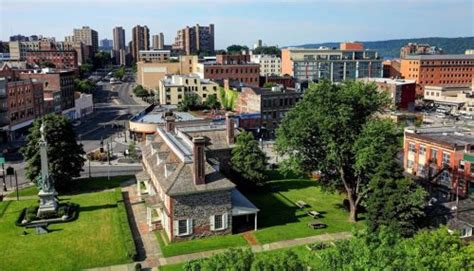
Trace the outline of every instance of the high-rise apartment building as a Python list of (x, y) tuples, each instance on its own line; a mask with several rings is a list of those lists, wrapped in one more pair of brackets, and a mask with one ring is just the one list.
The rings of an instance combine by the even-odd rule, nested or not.
[(163, 50), (164, 48), (164, 34), (162, 32), (157, 35), (153, 35), (152, 37), (152, 41), (153, 49), (156, 50)]
[(186, 26), (186, 28), (177, 31), (177, 35), (175, 39), (175, 43), (173, 45), (173, 49), (180, 51), (186, 54), (186, 55), (203, 53), (212, 54), (214, 53), (214, 24), (210, 24), (209, 26), (201, 26), (198, 24), (192, 27)]
[(382, 59), (375, 50), (364, 49), (363, 45), (359, 43), (342, 43), (339, 49), (333, 49), (324, 47), (315, 49), (303, 48), (288, 48), (282, 50), (282, 74), (287, 74), (294, 77), (297, 82), (317, 82), (324, 79), (334, 82), (339, 82), (352, 79), (368, 77), (382, 77), (383, 72), (382, 63)]
[(409, 55), (405, 58), (401, 59), (400, 72), (403, 78), (416, 80), (417, 84), (417, 94), (422, 97), (425, 85), (440, 86), (469, 86), (474, 78), (474, 55), (468, 55), (461, 54), (457, 55)]
[(100, 47), (106, 50), (108, 50), (112, 49), (113, 45), (113, 41), (109, 39), (103, 39), (101, 40), (100, 41)]
[(85, 45), (92, 46), (94, 52), (98, 52), (99, 44), (98, 36), (98, 32), (92, 29), (88, 26), (84, 26), (80, 29), (74, 29), (73, 32), (73, 38), (74, 42), (81, 42), (85, 44)]
[(136, 63), (139, 59), (139, 51), (142, 50), (149, 50), (150, 44), (149, 28), (146, 26), (142, 26), (138, 25), (134, 27), (133, 26), (132, 32), (131, 51), (132, 59), (133, 63)]
[(113, 29), (113, 53), (115, 60), (116, 63), (121, 65), (125, 65), (126, 63), (126, 55), (125, 48), (126, 50), (125, 39), (125, 30), (120, 26), (118, 26)]

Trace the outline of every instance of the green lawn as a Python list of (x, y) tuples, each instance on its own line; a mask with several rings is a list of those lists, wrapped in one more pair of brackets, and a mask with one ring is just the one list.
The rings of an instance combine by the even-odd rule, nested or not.
[[(19, 189), (18, 193), (20, 197), (29, 196), (33, 196), (38, 194), (38, 190), (36, 186), (29, 186), (31, 187), (22, 188), (24, 189)], [(16, 197), (16, 190), (12, 190), (8, 195), (8, 197)]]
[[(263, 244), (282, 240), (291, 239), (326, 233), (349, 231), (357, 224), (348, 221), (348, 212), (342, 208), (343, 195), (336, 193), (329, 193), (323, 192), (316, 181), (307, 179), (285, 179), (281, 180), (275, 180), (268, 183), (263, 191), (248, 193), (244, 193), (260, 210), (258, 217), (258, 230), (254, 233), (259, 242)], [(307, 224), (314, 219), (305, 213), (309, 210), (316, 210), (323, 215), (318, 220), (328, 225), (327, 229), (311, 229)], [(294, 203), (299, 200), (303, 200), (311, 206), (304, 209), (299, 209)], [(357, 226), (361, 224), (360, 221)]]
[(226, 248), (233, 247), (237, 247), (246, 246), (247, 244), (246, 240), (239, 234), (211, 237), (206, 238), (187, 241), (182, 241), (174, 242), (166, 244), (163, 240), (163, 238), (160, 233), (160, 231), (157, 231), (156, 234), (161, 249), (165, 257), (170, 257), (178, 255), (188, 254), (192, 253)]
[[(60, 200), (73, 202), (80, 205), (80, 211), (78, 219), (72, 222), (60, 224), (53, 224), (48, 227), (53, 231), (44, 235), (36, 235), (33, 230), (26, 230), (30, 233), (26, 236), (20, 236), (24, 229), (13, 225), (19, 213), (24, 208), (36, 204), (36, 200), (11, 201), (3, 216), (0, 216), (0, 247), (4, 249), (0, 255), (1, 270), (77, 270), (87, 268), (128, 263), (132, 261), (127, 255), (127, 250), (124, 233), (121, 227), (116, 195), (113, 191), (99, 192), (61, 196)], [(80, 187), (84, 190), (94, 189), (102, 187), (100, 179), (97, 184), (90, 183)], [(0, 210), (8, 203), (2, 202), (0, 206)], [(117, 186), (118, 180), (114, 178), (113, 183)], [(112, 182), (108, 182), (108, 188)]]

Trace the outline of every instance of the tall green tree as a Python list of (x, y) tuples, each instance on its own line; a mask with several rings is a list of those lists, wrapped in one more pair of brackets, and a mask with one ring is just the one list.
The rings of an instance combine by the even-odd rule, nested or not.
[(230, 54), (236, 53), (240, 53), (244, 50), (248, 51), (249, 48), (247, 46), (243, 45), (238, 45), (234, 44), (227, 47), (227, 52)]
[(247, 180), (257, 183), (263, 183), (266, 179), (265, 171), (266, 169), (268, 159), (263, 151), (259, 148), (259, 144), (253, 137), (251, 133), (244, 131), (238, 135), (235, 146), (232, 150), (231, 163), (232, 169), (235, 171)]
[(40, 156), (39, 141), (41, 137), (40, 128), (42, 123), (45, 123), (46, 140), (48, 144), (47, 152), (49, 161), (49, 169), (50, 175), (55, 179), (55, 188), (59, 190), (64, 190), (74, 177), (79, 177), (85, 161), (83, 157), (85, 153), (82, 144), (78, 144), (76, 140), (76, 136), (71, 123), (68, 119), (61, 115), (53, 114), (49, 114), (41, 118), (35, 120), (26, 139), (28, 143), (20, 150), (26, 162), (26, 176), (30, 181), (35, 182), (37, 177), (41, 175), (41, 161)]
[(114, 76), (114, 77), (120, 80), (124, 77), (125, 73), (125, 66), (121, 65), (123, 66), (120, 66), (116, 71), (115, 69)]
[(370, 182), (371, 189), (366, 201), (366, 207), (367, 213), (366, 218), (369, 231), (376, 231), (384, 226), (391, 231), (396, 232), (405, 237), (414, 235), (418, 228), (416, 223), (425, 216), (424, 207), (427, 195), (426, 191), (421, 187), (417, 185), (410, 179), (388, 179), (376, 178)]
[(287, 113), (277, 131), (277, 152), (289, 158), (284, 161), (282, 168), (291, 169), (303, 173), (307, 173), (317, 170), (321, 171), (322, 175), (321, 181), (328, 189), (345, 190), (350, 207), (350, 220), (356, 222), (360, 204), (369, 191), (369, 181), (376, 176), (383, 177), (390, 177), (400, 173), (399, 168), (394, 162), (399, 146), (399, 133), (394, 123), (389, 120), (378, 119), (376, 115), (387, 105), (389, 100), (385, 93), (379, 92), (374, 84), (366, 84), (355, 81), (349, 81), (338, 84), (332, 84), (327, 81), (317, 84), (312, 84), (294, 108)]
[(357, 233), (355, 237), (347, 240), (337, 242), (336, 246), (323, 250), (318, 253), (319, 259), (312, 268), (315, 270), (472, 270), (474, 261), (474, 255), (469, 252), (469, 247), (463, 245), (458, 234), (450, 234), (445, 227), (434, 231), (422, 231), (410, 238), (403, 238), (386, 228), (381, 229), (383, 230), (373, 233), (364, 232)]
[(262, 54), (275, 55), (279, 56), (281, 55), (281, 51), (278, 47), (274, 46), (261, 46), (263, 47), (258, 47), (252, 52), (255, 54)]
[(208, 95), (204, 103), (205, 106), (211, 109), (220, 109), (221, 105), (220, 102), (219, 102), (216, 94), (210, 94), (212, 95)]
[(186, 111), (193, 110), (200, 108), (202, 105), (200, 98), (196, 93), (185, 93), (183, 99), (179, 102), (178, 106), (178, 110), (182, 111)]

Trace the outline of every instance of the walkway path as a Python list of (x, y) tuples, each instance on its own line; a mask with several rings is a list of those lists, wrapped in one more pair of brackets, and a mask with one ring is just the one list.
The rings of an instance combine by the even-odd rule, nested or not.
[[(320, 235), (301, 238), (289, 240), (280, 241), (272, 243), (261, 245), (255, 245), (251, 246), (251, 250), (256, 253), (257, 252), (261, 252), (268, 251), (285, 248), (309, 244), (317, 242), (322, 242), (333, 241), (350, 238), (352, 236), (350, 232), (338, 232), (340, 233), (324, 234)], [(218, 253), (225, 251), (227, 249), (218, 249), (220, 250), (215, 250), (195, 253), (176, 256), (172, 257), (164, 258), (160, 258), (159, 263), (161, 265), (176, 264), (185, 262), (196, 259), (210, 257)]]

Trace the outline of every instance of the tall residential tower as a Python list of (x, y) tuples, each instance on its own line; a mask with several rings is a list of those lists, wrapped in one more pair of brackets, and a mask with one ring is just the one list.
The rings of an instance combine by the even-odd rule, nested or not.
[(118, 26), (113, 29), (113, 53), (115, 61), (117, 64), (124, 65), (126, 64), (126, 60), (125, 41), (125, 32), (123, 28), (120, 26)]
[(139, 51), (142, 50), (149, 50), (150, 44), (149, 28), (146, 26), (142, 26), (138, 25), (134, 27), (133, 26), (132, 33), (132, 49), (131, 47), (132, 62), (135, 63), (138, 61), (139, 57)]

